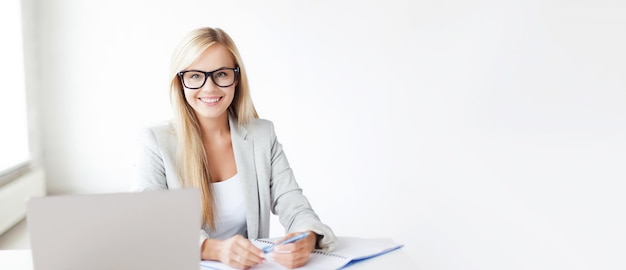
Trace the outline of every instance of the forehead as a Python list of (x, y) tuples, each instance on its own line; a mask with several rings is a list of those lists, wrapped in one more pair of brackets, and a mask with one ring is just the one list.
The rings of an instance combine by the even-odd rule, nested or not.
[(204, 51), (186, 70), (195, 70), (210, 71), (225, 67), (234, 68), (235, 63), (231, 54), (227, 47), (219, 43), (215, 43)]

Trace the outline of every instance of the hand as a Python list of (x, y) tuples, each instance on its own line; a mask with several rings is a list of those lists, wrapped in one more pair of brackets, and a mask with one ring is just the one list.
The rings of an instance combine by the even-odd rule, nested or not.
[[(305, 238), (301, 240), (297, 241), (293, 243), (281, 245), (276, 246), (271, 254), (274, 261), (288, 268), (295, 268), (300, 267), (304, 265), (308, 262), (309, 256), (316, 246), (317, 236), (313, 231), (309, 231), (309, 235)], [(294, 232), (286, 235), (274, 243), (277, 243), (297, 235), (301, 232)]]
[(241, 269), (247, 269), (264, 261), (264, 255), (263, 251), (256, 247), (247, 239), (240, 235), (237, 235), (228, 239), (224, 240), (207, 239), (203, 244), (201, 253), (202, 255), (202, 259), (214, 260), (218, 260), (234, 268)]

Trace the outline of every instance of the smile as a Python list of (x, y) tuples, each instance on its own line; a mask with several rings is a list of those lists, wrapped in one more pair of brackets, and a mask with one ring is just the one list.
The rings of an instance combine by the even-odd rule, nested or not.
[(205, 104), (210, 105), (214, 105), (218, 103), (222, 98), (223, 97), (203, 97), (198, 99)]

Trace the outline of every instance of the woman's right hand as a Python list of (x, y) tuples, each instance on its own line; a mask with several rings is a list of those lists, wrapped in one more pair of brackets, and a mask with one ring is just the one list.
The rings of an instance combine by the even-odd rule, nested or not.
[(256, 247), (247, 239), (240, 235), (237, 235), (225, 240), (206, 239), (202, 246), (201, 257), (205, 260), (218, 260), (234, 268), (243, 269), (247, 269), (264, 261), (264, 255), (263, 251)]

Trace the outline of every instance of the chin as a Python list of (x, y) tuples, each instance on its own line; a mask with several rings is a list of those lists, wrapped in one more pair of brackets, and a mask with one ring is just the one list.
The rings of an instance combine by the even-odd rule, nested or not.
[(226, 109), (225, 111), (219, 112), (203, 112), (195, 114), (200, 118), (205, 119), (207, 119), (216, 120), (222, 117), (226, 114), (227, 114)]

